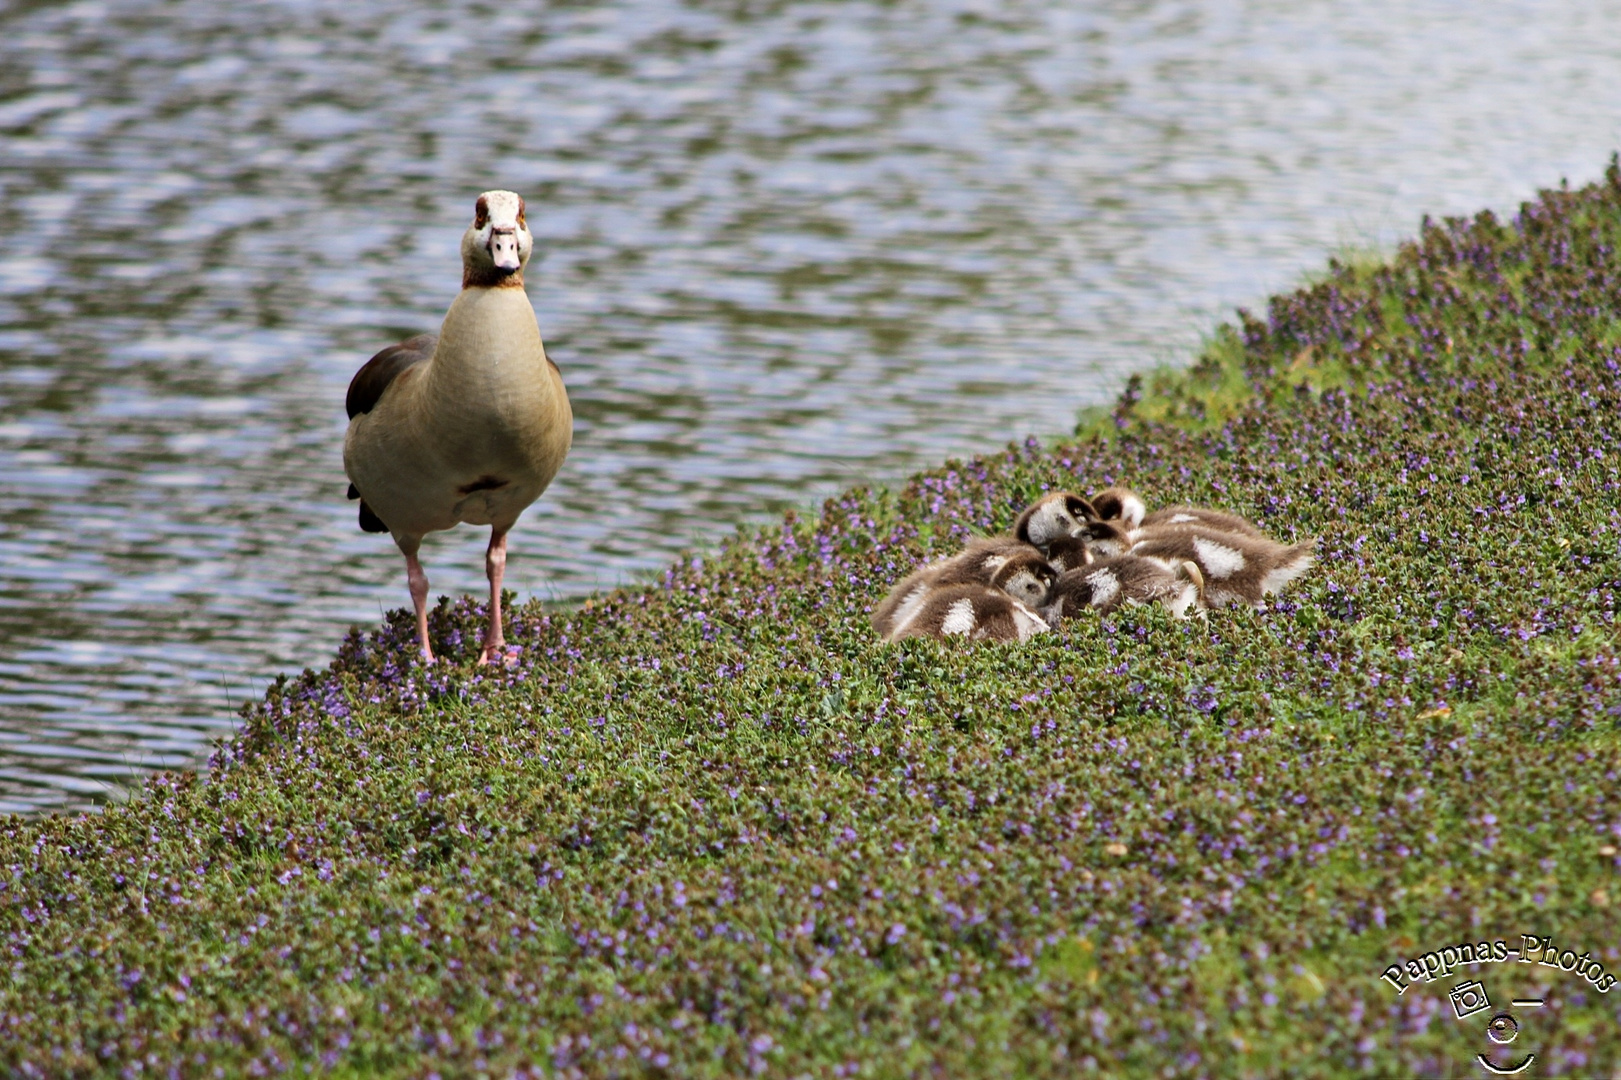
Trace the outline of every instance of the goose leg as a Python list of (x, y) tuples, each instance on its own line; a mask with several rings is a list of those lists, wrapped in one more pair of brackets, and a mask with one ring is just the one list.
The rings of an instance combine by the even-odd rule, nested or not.
[(419, 642), (423, 658), (431, 663), (434, 659), (429, 642), (427, 623), (427, 600), (429, 589), (429, 581), (413, 549), (405, 553), (409, 589), (414, 605)]
[(484, 639), (480, 664), (504, 659), (504, 643), (501, 603), (502, 583), (506, 561), (506, 530), (493, 528), (486, 556), (486, 571), (490, 586), (489, 623)]

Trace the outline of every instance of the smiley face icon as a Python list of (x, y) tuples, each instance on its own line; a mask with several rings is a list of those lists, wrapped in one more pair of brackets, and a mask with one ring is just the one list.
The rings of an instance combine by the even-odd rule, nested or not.
[[(1498, 1046), (1509, 1046), (1520, 1034), (1520, 1024), (1514, 1014), (1505, 1011), (1494, 1014), (1487, 1023), (1486, 1033), (1489, 1040)], [(1480, 1053), (1476, 1059), (1483, 1068), (1495, 1075), (1515, 1075), (1526, 1071), (1536, 1059), (1535, 1053), (1526, 1054), (1524, 1058), (1513, 1064), (1499, 1065), (1492, 1062), (1485, 1053)], [(1516, 999), (1513, 1004), (1517, 1008), (1530, 1008), (1539, 1007), (1544, 1003), (1539, 999)]]

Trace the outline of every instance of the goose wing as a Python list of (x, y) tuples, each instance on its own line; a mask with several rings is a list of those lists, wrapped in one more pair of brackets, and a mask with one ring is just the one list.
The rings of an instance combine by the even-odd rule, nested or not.
[[(429, 333), (418, 335), (381, 350), (363, 365), (352, 379), (346, 395), (346, 411), (350, 420), (373, 409), (393, 380), (406, 370), (430, 358), (437, 347), (438, 335)], [(362, 499), (359, 508), (359, 525), (363, 531), (373, 533), (387, 532), (388, 528)], [(348, 486), (347, 498), (351, 500), (361, 499), (361, 494), (352, 481)]]
[(360, 368), (350, 383), (346, 397), (346, 409), (349, 419), (371, 411), (395, 378), (404, 371), (430, 358), (434, 353), (438, 340), (438, 334), (424, 333), (385, 348), (377, 353)]

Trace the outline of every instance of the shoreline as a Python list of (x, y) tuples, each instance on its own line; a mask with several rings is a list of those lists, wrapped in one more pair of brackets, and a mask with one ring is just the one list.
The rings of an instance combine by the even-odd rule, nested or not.
[[(565, 613), (526, 603), (508, 626), (520, 663), (497, 673), (471, 668), (481, 605), (465, 598), (432, 611), (433, 643), (456, 663), (415, 663), (408, 612), (345, 640), (330, 668), (276, 681), (204, 774), (157, 774), (129, 802), (77, 817), (4, 820), (0, 917), (12, 968), (0, 996), (0, 1069), (20, 1075), (109, 1075), (132, 1063), (185, 1075), (313, 1068), (317, 1075), (845, 1075), (1465, 1073), (1478, 1052), (1577, 1074), (1621, 1068), (1621, 997), (1546, 964), (1463, 964), (1395, 991), (1381, 974), (1465, 942), (1542, 938), (1620, 972), (1621, 818), (1611, 799), (1620, 771), (1621, 438), (1621, 165), (1599, 184), (1544, 194), (1515, 217), (1432, 222), (1384, 263), (1344, 266), (1219, 330), (1197, 364), (1136, 381), (1109, 414), (1085, 419), (1072, 440), (1027, 443), (920, 473), (895, 490), (856, 489), (667, 568), (661, 582), (610, 592)], [(1283, 540), (1320, 536), (1319, 567), (1264, 611), (1224, 609), (1191, 626), (1150, 608), (1068, 625), (1051, 640), (1006, 646), (875, 640), (865, 610), (916, 563), (978, 532), (1000, 529), (1041, 489), (1113, 485), (1243, 513)], [(1448, 995), (1477, 979), (1496, 1003), (1541, 997), (1510, 1048)]]

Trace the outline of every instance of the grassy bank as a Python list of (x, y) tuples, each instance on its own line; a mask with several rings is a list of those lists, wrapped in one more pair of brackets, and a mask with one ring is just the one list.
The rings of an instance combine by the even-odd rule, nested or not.
[[(91, 817), (0, 823), (0, 1071), (25, 1075), (629, 1075), (1165, 1075), (1479, 1075), (1489, 1011), (1456, 1019), (1448, 989), (1479, 978), (1495, 1005), (1540, 996), (1496, 1061), (1537, 1054), (1533, 1075), (1608, 1075), (1621, 1068), (1621, 992), (1540, 964), (1488, 963), (1398, 991), (1380, 972), (1444, 947), (1537, 934), (1621, 974), (1621, 692), (1615, 605), (1621, 578), (1621, 170), (1591, 188), (1547, 193), (1513, 218), (1430, 223), (1385, 266), (1345, 267), (1220, 331), (1192, 371), (1145, 380), (1074, 439), (945, 465), (894, 491), (859, 490), (668, 571), (660, 584), (614, 593), (566, 615), (525, 608), (508, 631), (523, 658), (510, 672), (475, 671), (479, 607), (442, 604), (431, 622), (446, 664), (417, 664), (407, 614), (345, 642), (331, 668), (277, 685), (205, 775), (158, 776), (142, 798)], [(1000, 529), (1039, 491), (1125, 481), (1156, 503), (1192, 500), (1248, 514), (1282, 539), (1320, 538), (1320, 567), (1269, 611), (1215, 611), (1205, 625), (1136, 609), (1022, 646), (876, 642), (865, 612), (907, 569), (975, 532)]]

